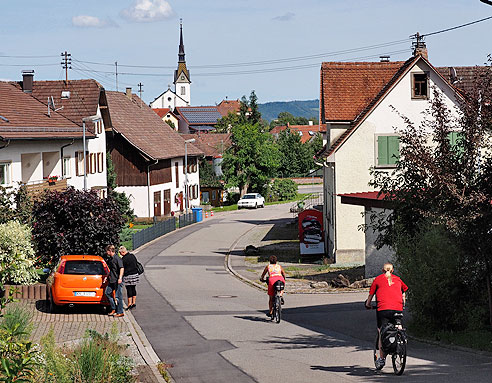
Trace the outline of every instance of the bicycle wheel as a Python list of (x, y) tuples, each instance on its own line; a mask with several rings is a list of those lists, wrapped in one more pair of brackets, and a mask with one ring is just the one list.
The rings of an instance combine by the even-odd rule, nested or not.
[(275, 297), (274, 308), (274, 318), (277, 324), (278, 323), (281, 321), (281, 305), (280, 298), (277, 294)]
[(400, 333), (397, 334), (397, 352), (392, 355), (392, 362), (395, 375), (402, 375), (404, 371), (406, 364), (407, 351), (406, 348), (406, 340), (402, 337)]

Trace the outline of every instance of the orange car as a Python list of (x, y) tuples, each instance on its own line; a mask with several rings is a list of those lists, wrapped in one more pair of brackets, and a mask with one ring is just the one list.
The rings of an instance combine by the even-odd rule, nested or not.
[(102, 257), (93, 255), (63, 255), (58, 264), (47, 280), (46, 285), (46, 295), (49, 302), (49, 307), (51, 312), (56, 312), (58, 306), (67, 305), (71, 307), (76, 304), (101, 304), (107, 306), (109, 303), (104, 292), (108, 283), (109, 269), (106, 263)]

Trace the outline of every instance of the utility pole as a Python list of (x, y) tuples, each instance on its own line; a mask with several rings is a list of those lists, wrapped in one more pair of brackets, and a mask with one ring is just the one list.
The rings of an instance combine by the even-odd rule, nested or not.
[(115, 65), (115, 71), (116, 87), (116, 91), (118, 91), (118, 64), (116, 60)]
[(65, 71), (65, 83), (68, 84), (68, 69), (72, 69), (71, 64), (71, 54), (66, 51), (61, 53), (62, 59), (63, 60), (61, 63), (62, 67)]
[(139, 90), (140, 104), (140, 109), (142, 106), (142, 95), (143, 89), (142, 91), (143, 84), (140, 82), (138, 85)]

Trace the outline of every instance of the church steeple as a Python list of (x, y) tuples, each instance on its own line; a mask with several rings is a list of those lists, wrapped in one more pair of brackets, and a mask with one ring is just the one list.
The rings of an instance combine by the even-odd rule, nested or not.
[(190, 77), (190, 73), (187, 68), (185, 58), (185, 53), (183, 39), (183, 31), (182, 20), (180, 20), (180, 41), (178, 55), (178, 66), (174, 73), (174, 77), (175, 93), (189, 105), (191, 100), (190, 95), (190, 86), (191, 82)]
[(178, 62), (185, 62), (185, 55), (183, 39), (182, 26), (182, 22), (180, 19), (180, 42), (179, 47)]

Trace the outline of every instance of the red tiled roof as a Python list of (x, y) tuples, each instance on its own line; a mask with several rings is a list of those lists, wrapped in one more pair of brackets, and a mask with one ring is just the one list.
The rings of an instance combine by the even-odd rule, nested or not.
[(470, 67), (437, 67), (435, 68), (447, 81), (458, 89), (466, 93), (470, 93), (474, 87), (476, 77), (484, 67), (476, 66), (472, 66)]
[(170, 109), (168, 108), (153, 108), (152, 110), (160, 117), (162, 118), (166, 116), (170, 111)]
[(204, 152), (206, 157), (217, 157), (221, 156), (224, 152), (231, 144), (231, 133), (209, 133), (200, 135), (196, 134), (182, 134), (182, 137), (187, 140), (193, 138), (196, 140), (193, 144), (194, 145)]
[[(90, 79), (84, 79), (82, 80), (71, 80), (66, 83), (62, 80), (50, 81), (33, 81), (33, 87), (32, 96), (37, 99), (43, 104), (48, 105), (48, 98), (52, 97), (58, 112), (80, 126), (82, 126), (82, 118), (92, 116), (97, 113), (101, 93), (104, 89), (96, 80)], [(62, 91), (70, 91), (70, 98), (62, 98)], [(16, 82), (16, 85), (20, 90), (22, 82)], [(88, 122), (86, 125), (90, 130), (93, 124)]]
[[(49, 117), (47, 107), (29, 94), (25, 93), (21, 90), (13, 82), (0, 82), (0, 117), (0, 136), (3, 139), (30, 139), (34, 138), (43, 139), (50, 138), (54, 139), (73, 138), (81, 138), (83, 133), (81, 128), (71, 121), (58, 113), (51, 110)], [(87, 135), (92, 138), (93, 135), (88, 132)]]
[(217, 106), (217, 108), (219, 112), (223, 117), (228, 115), (230, 112), (235, 114), (239, 112), (240, 108), (240, 101), (238, 100), (222, 100)]
[(320, 127), (319, 125), (291, 125), (287, 126), (277, 126), (273, 128), (270, 132), (272, 134), (277, 134), (286, 129), (289, 128), (291, 132), (302, 132), (301, 138), (301, 142), (306, 143), (315, 135), (311, 135), (310, 132), (314, 134), (319, 133), (326, 132), (326, 127), (324, 126)]
[[(391, 88), (412, 65), (421, 58), (425, 60), (427, 64), (432, 67), (428, 61), (420, 56), (415, 56), (407, 60), (407, 61), (400, 65), (398, 69), (393, 75), (379, 91), (372, 100), (371, 99), (352, 121), (349, 128), (330, 146), (326, 145), (317, 155), (318, 156), (322, 155), (326, 157), (330, 155), (347, 139), (363, 120), (365, 117), (387, 93)], [(384, 65), (389, 63), (380, 63)]]
[[(106, 93), (111, 117), (112, 128), (118, 133), (122, 134), (125, 138), (130, 143), (152, 159), (164, 159), (184, 156), (184, 138), (167, 125), (151, 108), (141, 101), (139, 97), (133, 94), (131, 100), (127, 97), (125, 93), (111, 91)], [(194, 156), (198, 156), (203, 154), (203, 152), (191, 144), (187, 146), (188, 155)]]
[(324, 122), (333, 121), (353, 121), (376, 96), (402, 66), (406, 62), (323, 62), (321, 68), (321, 97), (320, 104), (322, 111), (322, 118)]

